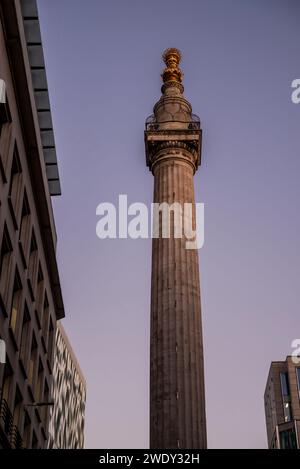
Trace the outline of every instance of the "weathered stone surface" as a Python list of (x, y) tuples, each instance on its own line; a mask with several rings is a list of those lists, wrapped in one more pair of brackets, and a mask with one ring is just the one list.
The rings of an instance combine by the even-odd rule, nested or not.
[[(167, 239), (153, 239), (152, 260), (151, 313), (150, 401), (150, 448), (166, 448), (205, 449), (207, 444), (206, 432), (204, 374), (198, 255), (198, 250), (186, 250), (186, 238), (176, 239), (172, 236)], [(151, 148), (151, 155), (147, 154), (147, 160), (154, 176), (154, 202), (159, 203), (166, 202), (172, 205), (174, 202), (195, 204), (193, 176), (198, 166), (198, 154), (193, 145), (183, 143), (184, 137), (189, 135), (188, 123), (192, 121), (191, 106), (182, 96), (182, 91), (175, 80), (173, 87), (171, 82), (162, 88), (164, 93), (155, 109), (156, 130), (149, 135), (146, 131), (146, 152), (149, 148), (148, 140), (154, 136), (156, 143)], [(201, 131), (194, 135), (194, 144), (200, 145)], [(171, 131), (174, 138), (171, 140), (167, 130)], [(173, 221), (171, 233), (175, 230)]]

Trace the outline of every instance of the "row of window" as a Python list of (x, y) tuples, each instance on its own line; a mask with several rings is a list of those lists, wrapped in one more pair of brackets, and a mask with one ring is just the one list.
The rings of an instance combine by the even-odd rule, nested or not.
[[(7, 361), (4, 372), (2, 393), (1, 400), (1, 406), (3, 406), (3, 402), (9, 402), (13, 392), (14, 396), (12, 408), (12, 420), (11, 424), (17, 428), (23, 440), (23, 447), (28, 448), (37, 448), (38, 442), (37, 436), (32, 426), (32, 423), (30, 415), (30, 403), (25, 402), (19, 387), (16, 385), (14, 392), (14, 375), (13, 370), (8, 360)], [(45, 402), (49, 402), (50, 394), (50, 389), (46, 378), (43, 377), (43, 370), (41, 362), (39, 361), (37, 380), (38, 391), (37, 395), (40, 399), (43, 395)], [(39, 413), (36, 417), (45, 425), (48, 420), (48, 407), (46, 406), (42, 408), (40, 415)], [(7, 416), (5, 420), (7, 423)]]
[[(291, 396), (290, 393), (290, 387), (289, 382), (288, 373), (283, 373), (283, 371), (280, 375), (281, 390), (283, 403), (284, 419), (286, 423), (290, 422), (292, 419)], [(295, 369), (296, 373), (299, 401), (300, 399), (300, 367)]]
[[(16, 144), (15, 146), (12, 163), (9, 186), (8, 201), (12, 216), (15, 228), (19, 231), (19, 246), (25, 270), (27, 270), (27, 279), (31, 300), (35, 303), (38, 314), (38, 319), (41, 323), (42, 333), (46, 349), (50, 330), (54, 328), (49, 323), (51, 320), (49, 313), (49, 304), (47, 295), (44, 291), (44, 278), (41, 266), (38, 257), (38, 250), (35, 233), (31, 221), (31, 212), (25, 187), (22, 192), (23, 183), (22, 174), (22, 170)], [(2, 302), (6, 307), (9, 302), (7, 297), (10, 292), (9, 284), (11, 276), (11, 272), (13, 261), (13, 249), (7, 226), (5, 223), (0, 252), (0, 293), (2, 297)], [(10, 313), (10, 326), (17, 337), (18, 335), (18, 329), (21, 325), (18, 321), (22, 298), (22, 293), (23, 287), (17, 267), (15, 267), (13, 286), (13, 292)], [(18, 216), (19, 211), (19, 206), (23, 208)]]
[[(40, 261), (37, 242), (32, 220), (32, 215), (22, 172), (18, 149), (16, 143), (12, 145), (12, 124), (5, 124), (0, 130), (0, 165), (1, 173), (4, 184), (8, 184), (8, 207), (17, 237), (17, 244), (13, 245), (7, 223), (4, 223), (0, 248), (0, 307), (9, 322), (9, 331), (18, 353), (20, 364), (32, 392), (32, 399), (36, 402), (48, 402), (50, 397), (49, 390), (49, 384), (46, 378), (50, 371), (44, 369), (38, 345), (39, 339), (34, 331), (33, 322), (37, 322), (40, 333), (40, 338), (44, 352), (48, 359), (48, 366), (51, 366), (54, 343), (54, 327), (50, 312), (49, 299), (46, 291), (44, 277)], [(15, 381), (12, 367), (8, 362), (5, 367), (2, 391), (2, 396), (13, 411), (13, 420), (23, 437), (26, 447), (36, 447), (38, 440), (32, 428), (28, 409), (23, 401), (23, 397)], [(19, 249), (23, 266), (18, 266), (15, 261), (14, 249)], [(46, 423), (48, 415), (46, 406), (42, 411), (42, 422)], [(11, 167), (9, 177), (7, 177), (9, 160)], [(20, 267), (26, 275), (21, 275)]]
[[(30, 318), (27, 307), (23, 306), (24, 300), (23, 290), (24, 288), (17, 265), (14, 268), (12, 290), (10, 285), (11, 279), (11, 270), (13, 267), (13, 251), (7, 227), (5, 224), (0, 251), (0, 293), (2, 298), (2, 302), (6, 307), (6, 311), (9, 311), (10, 328), (18, 346), (20, 339), (20, 335), (24, 333), (24, 328), (26, 331), (26, 323), (30, 322)], [(45, 351), (45, 354), (48, 349), (49, 360), (51, 363), (53, 342), (53, 322), (50, 314), (48, 296), (45, 289), (43, 272), (38, 257), (37, 245), (33, 228), (32, 227), (27, 276), (27, 284), (32, 302), (35, 302), (36, 319), (42, 332), (42, 340)], [(22, 307), (23, 309), (23, 319), (22, 316)], [(11, 298), (7, 298), (10, 294)]]

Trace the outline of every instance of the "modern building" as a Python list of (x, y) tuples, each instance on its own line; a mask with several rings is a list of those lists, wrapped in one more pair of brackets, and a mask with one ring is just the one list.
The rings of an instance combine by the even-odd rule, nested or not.
[(265, 403), (265, 409), (268, 443), (269, 449), (300, 449), (300, 363), (294, 363), (295, 358), (291, 357), (287, 357), (286, 361), (278, 362), (272, 362), (267, 382), (264, 399)]
[(84, 428), (85, 414), (86, 392), (86, 383), (76, 358), (63, 327), (60, 322), (58, 324), (56, 334), (55, 353), (53, 375), (53, 380), (51, 392), (51, 398), (55, 404), (50, 411), (49, 434), (48, 449), (82, 449), (84, 446)]
[(184, 211), (184, 204), (188, 204), (191, 209), (190, 214), (184, 213), (184, 218), (189, 218), (195, 230), (195, 202), (193, 177), (201, 162), (201, 128), (199, 118), (193, 114), (191, 104), (183, 97), (182, 73), (179, 67), (181, 56), (180, 51), (172, 48), (166, 50), (163, 56), (166, 66), (162, 76), (163, 80), (162, 95), (154, 107), (154, 114), (146, 120), (145, 140), (147, 165), (154, 175), (154, 203), (168, 205), (174, 216), (169, 212), (169, 236), (164, 235), (163, 216), (154, 223), (154, 236), (152, 250), (151, 323), (150, 380), (150, 448), (166, 448), (205, 449), (207, 445), (202, 330), (198, 257), (198, 251), (187, 247), (188, 236), (179, 237), (177, 230), (181, 222), (175, 223), (175, 205)]
[(58, 320), (65, 316), (56, 258), (56, 234), (51, 201), (51, 196), (60, 194), (60, 188), (50, 107), (37, 8), (35, 0), (1, 0), (0, 5), (0, 240), (0, 339), (6, 342), (6, 364), (0, 366), (0, 448), (43, 448), (47, 447), (49, 410), (51, 406), (51, 392), (56, 326)]

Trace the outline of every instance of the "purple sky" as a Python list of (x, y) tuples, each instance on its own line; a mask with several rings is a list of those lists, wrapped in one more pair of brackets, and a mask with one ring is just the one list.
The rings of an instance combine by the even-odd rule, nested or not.
[(208, 435), (209, 448), (266, 448), (263, 396), (270, 360), (280, 360), (290, 353), (292, 340), (300, 337), (299, 292), (300, 267), (299, 242), (300, 220), (300, 106), (291, 102), (291, 81), (300, 77), (300, 4), (298, 0), (163, 0), (142, 1), (138, 0), (39, 0), (39, 7), (63, 196), (54, 200), (58, 239), (58, 257), (67, 318), (64, 322), (88, 383), (86, 423), (86, 448), (144, 448), (148, 446), (149, 328), (151, 249), (151, 240), (99, 240), (96, 236), (96, 206), (101, 202), (116, 202), (119, 194), (128, 194), (129, 203), (137, 201), (151, 204), (154, 179), (146, 167), (143, 138), (144, 122), (160, 95), (161, 52), (168, 46), (182, 49), (185, 93), (201, 118), (204, 135), (202, 165), (195, 178), (197, 202), (205, 202), (205, 246), (200, 252), (200, 266), (205, 348)]

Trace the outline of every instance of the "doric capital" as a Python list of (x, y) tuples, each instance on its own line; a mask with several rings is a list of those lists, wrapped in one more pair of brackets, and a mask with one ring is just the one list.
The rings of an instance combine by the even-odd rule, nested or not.
[(197, 171), (198, 167), (201, 163), (201, 150), (202, 132), (200, 128), (198, 129), (157, 130), (146, 130), (145, 135), (146, 159), (147, 165), (152, 172), (155, 166), (161, 162), (168, 159), (184, 161), (192, 166), (194, 174)]

